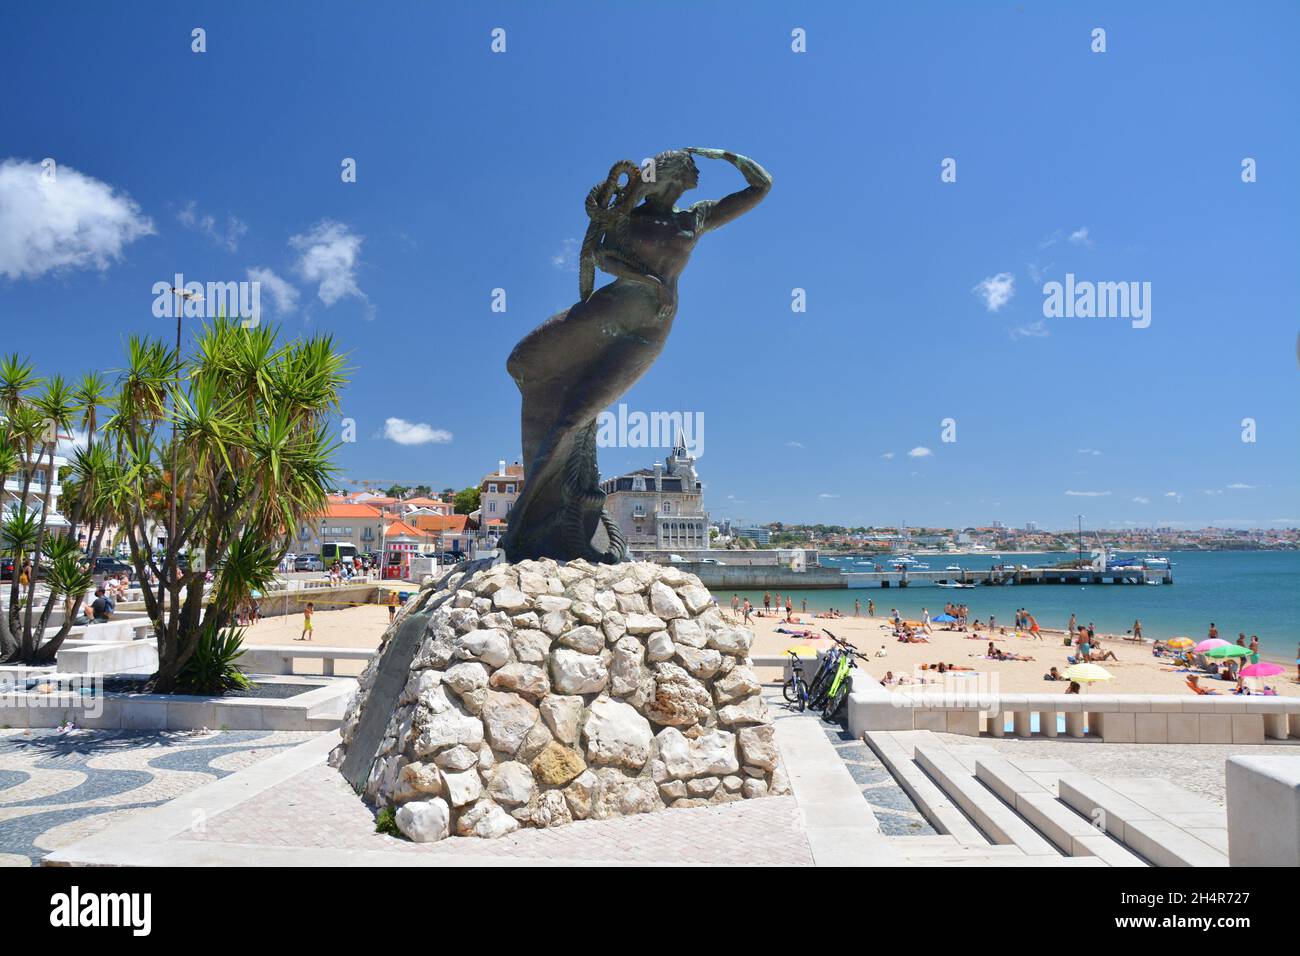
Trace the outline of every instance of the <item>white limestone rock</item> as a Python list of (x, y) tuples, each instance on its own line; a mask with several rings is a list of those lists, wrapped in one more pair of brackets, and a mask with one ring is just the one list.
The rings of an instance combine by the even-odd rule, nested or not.
[(531, 772), (526, 765), (513, 761), (506, 761), (497, 765), (491, 775), (488, 791), (493, 800), (506, 807), (513, 807), (528, 803), (536, 795), (537, 787)]
[(642, 768), (649, 758), (653, 734), (649, 723), (634, 707), (602, 696), (592, 703), (582, 730), (588, 764), (600, 766), (617, 766), (635, 770)]
[(436, 842), (449, 836), (450, 810), (446, 801), (440, 798), (435, 798), (430, 800), (409, 802), (398, 808), (394, 819), (398, 828), (408, 839), (418, 843)]
[(518, 751), (528, 733), (540, 718), (539, 710), (519, 695), (489, 690), (483, 707), (482, 720), (487, 740), (495, 751), (512, 756)]
[(686, 607), (675, 591), (658, 580), (650, 585), (649, 593), (651, 610), (655, 615), (664, 620), (669, 620), (688, 617)]
[(489, 797), (480, 800), (459, 816), (456, 822), (456, 833), (465, 836), (473, 836), (489, 839), (499, 838), (518, 829), (520, 824)]
[(675, 653), (675, 647), (668, 632), (664, 631), (658, 631), (648, 636), (646, 640), (646, 659), (653, 663), (663, 662), (671, 659)]
[(510, 650), (509, 642), (500, 630), (492, 628), (474, 630), (460, 636), (457, 645), (457, 655), (463, 659), (480, 661), (492, 667), (499, 667), (508, 662)]
[(537, 665), (516, 662), (507, 664), (493, 673), (488, 683), (494, 689), (511, 691), (537, 698), (545, 696), (550, 691), (550, 683), (543, 668)]
[(584, 699), (580, 696), (570, 696), (553, 694), (546, 697), (540, 704), (540, 711), (543, 719), (555, 738), (564, 744), (573, 745), (577, 743), (581, 716), (584, 708)]
[(552, 686), (556, 692), (566, 695), (577, 694), (595, 694), (604, 690), (608, 681), (608, 669), (601, 657), (566, 648), (558, 648), (550, 654), (550, 673)]
[(582, 625), (564, 632), (558, 637), (557, 642), (565, 647), (569, 647), (587, 654), (597, 654), (604, 648), (606, 643), (604, 633), (592, 625)]

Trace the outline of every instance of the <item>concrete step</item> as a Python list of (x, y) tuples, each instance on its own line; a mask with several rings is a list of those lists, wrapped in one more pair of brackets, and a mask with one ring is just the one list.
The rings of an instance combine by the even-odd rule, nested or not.
[[(1203, 821), (1206, 810), (1187, 810), (1204, 802), (1180, 788), (1170, 791), (1167, 787), (1135, 787), (1130, 784), (1126, 795), (1086, 774), (1063, 774), (1059, 780), (1060, 799), (1079, 813), (1098, 824), (1130, 850), (1157, 866), (1228, 866), (1227, 854), (1189, 830), (1166, 818), (1165, 814), (1190, 813)], [(1159, 807), (1161, 800), (1174, 802), (1174, 809), (1161, 812)], [(1201, 827), (1210, 832), (1215, 827)]]
[(991, 845), (975, 825), (963, 813), (914, 762), (911, 742), (918, 739), (932, 741), (936, 739), (928, 732), (921, 733), (928, 736), (918, 737), (915, 732), (872, 731), (865, 734), (866, 743), (885, 765), (905, 792), (930, 824), (941, 834), (949, 835), (963, 846), (987, 847)]
[(995, 845), (1013, 844), (1030, 856), (1060, 856), (1060, 851), (1017, 813), (1013, 806), (1003, 802), (994, 790), (987, 787), (954, 756), (938, 744), (917, 745), (915, 753), (916, 762), (964, 812)]
[(1097, 856), (1111, 866), (1140, 867), (1148, 865), (1060, 801), (1049, 788), (1005, 759), (997, 756), (981, 758), (976, 763), (975, 777), (987, 786), (1065, 854), (1072, 857)]

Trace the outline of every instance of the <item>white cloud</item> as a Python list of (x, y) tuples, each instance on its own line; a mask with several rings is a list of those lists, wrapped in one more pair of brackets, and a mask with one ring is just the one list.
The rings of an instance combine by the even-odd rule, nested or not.
[(60, 439), (57, 445), (57, 453), (66, 456), (70, 456), (79, 450), (83, 450), (87, 447), (88, 435), (87, 431), (73, 428), (68, 436)]
[(1112, 493), (1109, 490), (1105, 491), (1089, 491), (1067, 490), (1063, 493), (1068, 496), (1081, 497), (1103, 497), (1108, 496)]
[(61, 269), (90, 268), (104, 271), (121, 258), (125, 245), (155, 232), (152, 222), (128, 196), (116, 192), (109, 185), (66, 166), (57, 166), (51, 179), (39, 163), (8, 159), (0, 163), (0, 274), (10, 279), (34, 278)]
[(1010, 338), (1014, 341), (1024, 338), (1030, 338), (1047, 337), (1050, 332), (1044, 320), (1038, 320), (1031, 323), (1015, 327), (1008, 331)]
[(1206, 489), (1202, 492), (1206, 495), (1211, 496), (1215, 496), (1223, 494), (1223, 489)]
[(1092, 246), (1093, 242), (1089, 237), (1089, 232), (1087, 227), (1083, 226), (1071, 233), (1069, 237), (1069, 242), (1076, 245), (1088, 246)]
[(798, 448), (802, 448), (804, 447), (802, 443), (795, 441), (790, 441), (786, 443), (786, 447)]
[(365, 301), (369, 301), (356, 282), (356, 273), (363, 237), (352, 233), (346, 225), (332, 220), (323, 220), (306, 233), (292, 236), (289, 241), (290, 245), (301, 253), (295, 268), (305, 281), (318, 284), (317, 295), (329, 307), (345, 297), (354, 297)]
[(1150, 504), (1150, 499), (1142, 496), (1137, 496), (1132, 499), (1134, 503), (1145, 505)]
[(841, 496), (837, 494), (827, 493), (821, 493), (818, 498), (825, 499), (835, 499)]
[(1182, 499), (1182, 495), (1175, 491), (1170, 491), (1165, 493), (1165, 497), (1169, 498), (1173, 498), (1177, 503), (1181, 503)]
[(265, 267), (254, 267), (247, 270), (248, 280), (260, 283), (262, 290), (269, 294), (277, 314), (289, 314), (296, 310), (299, 299), (299, 291), (291, 284), (277, 275), (273, 270)]
[(917, 458), (932, 456), (933, 452), (929, 448), (921, 446), (913, 448), (907, 453), (908, 457)]
[(579, 240), (572, 238), (565, 238), (562, 243), (560, 251), (551, 257), (552, 266), (564, 271), (576, 271), (580, 246)]
[(895, 453), (891, 451), (882, 454), (880, 457), (887, 460), (895, 458)]
[(237, 252), (239, 241), (248, 231), (247, 224), (232, 214), (227, 214), (224, 229), (218, 229), (215, 217), (209, 214), (199, 214), (196, 200), (190, 200), (177, 211), (177, 219), (186, 228), (201, 232), (216, 244), (221, 246), (232, 252)]
[(1089, 448), (1081, 448), (1077, 450), (1080, 455), (1087, 455), (1098, 456), (1102, 454), (1100, 450)]
[(443, 429), (436, 429), (426, 423), (413, 423), (400, 418), (390, 417), (385, 420), (384, 437), (398, 444), (407, 446), (434, 443), (447, 443), (452, 441), (452, 433)]
[(983, 299), (987, 310), (991, 312), (998, 312), (1014, 295), (1014, 277), (1011, 273), (1003, 272), (984, 279), (974, 287), (972, 291)]
[(1237, 483), (1233, 483), (1226, 486), (1229, 490), (1254, 490), (1257, 486), (1238, 482)]

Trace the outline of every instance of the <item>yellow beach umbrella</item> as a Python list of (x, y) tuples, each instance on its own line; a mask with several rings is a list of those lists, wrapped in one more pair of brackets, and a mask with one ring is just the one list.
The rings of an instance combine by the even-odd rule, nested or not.
[(795, 645), (785, 649), (785, 653), (792, 653), (800, 657), (807, 658), (813, 658), (817, 657), (817, 649), (805, 644), (803, 645)]
[(1098, 665), (1090, 663), (1079, 663), (1066, 668), (1063, 674), (1068, 680), (1080, 683), (1089, 683), (1113, 679), (1113, 675)]
[(1173, 648), (1180, 649), (1187, 648), (1195, 646), (1195, 641), (1187, 637), (1177, 637), (1166, 642), (1166, 646)]

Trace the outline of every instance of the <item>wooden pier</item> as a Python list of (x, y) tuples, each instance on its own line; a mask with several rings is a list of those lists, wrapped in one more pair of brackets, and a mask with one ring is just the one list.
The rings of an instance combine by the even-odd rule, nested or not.
[(907, 587), (911, 585), (965, 584), (979, 586), (1058, 584), (1079, 586), (1107, 584), (1152, 585), (1172, 585), (1174, 581), (1171, 569), (1120, 569), (1014, 568), (1009, 567), (998, 570), (919, 571), (843, 572), (847, 588), (892, 587)]

